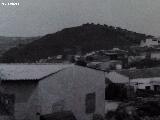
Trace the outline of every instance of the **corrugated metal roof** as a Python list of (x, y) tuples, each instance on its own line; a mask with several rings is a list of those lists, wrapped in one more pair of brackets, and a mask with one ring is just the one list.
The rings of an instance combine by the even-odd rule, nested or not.
[(121, 74), (130, 78), (130, 79), (143, 78), (149, 78), (160, 77), (160, 68), (158, 67), (154, 67), (156, 68), (149, 68), (143, 69), (139, 69), (125, 70), (124, 70), (115, 71)]
[(44, 77), (57, 72), (61, 70), (71, 66), (72, 65), (57, 64), (59, 65), (49, 64), (0, 64), (0, 79), (3, 80), (38, 80), (43, 78)]

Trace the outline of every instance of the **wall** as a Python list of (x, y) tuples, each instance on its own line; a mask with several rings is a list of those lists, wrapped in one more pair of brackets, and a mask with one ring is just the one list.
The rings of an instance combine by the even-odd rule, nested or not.
[[(15, 107), (14, 116), (16, 120), (26, 120), (24, 119), (31, 120), (36, 120), (33, 118), (36, 118), (35, 111), (37, 111), (36, 108), (32, 109), (29, 107), (34, 106), (35, 106), (37, 102), (37, 90), (36, 92), (37, 86), (37, 82), (35, 81), (5, 81), (7, 82), (2, 82), (1, 86), (2, 90), (3, 93), (12, 94), (16, 95), (15, 96), (15, 105), (14, 105)], [(4, 117), (2, 116), (0, 117), (6, 118), (8, 117)], [(2, 120), (2, 118), (0, 119)]]
[(74, 86), (73, 85), (75, 91), (74, 92), (74, 99), (73, 110), (76, 112), (74, 112), (77, 117), (81, 118), (81, 120), (87, 120), (91, 119), (93, 114), (86, 114), (85, 111), (85, 100), (86, 94), (95, 92), (96, 94), (96, 109), (94, 113), (99, 114), (100, 114), (104, 115), (105, 109), (105, 76), (104, 72), (99, 71), (92, 69), (76, 66), (75, 66), (73, 70)]
[(102, 70), (107, 70), (112, 68), (115, 69), (121, 69), (122, 68), (122, 64), (121, 61), (107, 61), (109, 62), (104, 62), (99, 64), (99, 68)]
[(148, 39), (144, 40), (146, 41), (141, 41), (140, 46), (142, 47), (147, 46), (158, 45), (158, 40)]
[[(40, 81), (39, 84), (38, 89), (39, 87), (39, 104), (41, 105), (40, 110), (40, 111), (42, 115), (47, 114), (49, 114), (55, 111), (54, 106), (56, 106), (56, 104), (59, 104), (59, 106), (63, 106), (63, 108), (61, 109), (68, 110), (70, 109), (67, 109), (66, 103), (68, 99), (66, 98), (70, 95), (72, 95), (68, 90), (72, 85), (71, 78), (72, 80), (71, 72), (73, 71), (70, 69), (66, 69), (52, 75)], [(61, 103), (58, 102), (61, 101)]]
[[(61, 108), (60, 106), (59, 109), (67, 110), (71, 110), (74, 114), (78, 120), (90, 120), (93, 114), (86, 114), (85, 111), (85, 100), (86, 94), (94, 92), (96, 93), (96, 108), (95, 113), (98, 113), (104, 115), (105, 109), (105, 81), (104, 72), (102, 72), (88, 68), (77, 66), (73, 66), (73, 67), (63, 70), (39, 82), (39, 93), (41, 97), (40, 98), (41, 110), (41, 114), (47, 114), (51, 113), (55, 111), (55, 107), (57, 110), (57, 106), (61, 104)], [(62, 101), (59, 104), (58, 101)]]
[(152, 52), (151, 55), (152, 60), (153, 59), (160, 60), (160, 51), (158, 52), (159, 51), (155, 52)]
[[(160, 78), (156, 77), (154, 78), (144, 78), (132, 79), (131, 81), (131, 85), (134, 86), (135, 90), (138, 89), (145, 89), (146, 86), (151, 86), (151, 90), (154, 90), (153, 85), (155, 85), (155, 83), (158, 85), (160, 85), (160, 81), (159, 83), (160, 79)], [(138, 85), (135, 84), (138, 83)]]

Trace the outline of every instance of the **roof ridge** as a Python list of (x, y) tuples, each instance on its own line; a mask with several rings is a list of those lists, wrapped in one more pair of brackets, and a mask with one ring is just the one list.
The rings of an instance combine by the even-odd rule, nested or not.
[(57, 72), (66, 68), (68, 68), (74, 65), (70, 64), (71, 65), (35, 65), (31, 64), (29, 65), (25, 65), (21, 64), (15, 65), (11, 64), (13, 65), (4, 65), (0, 66), (0, 74), (2, 74), (0, 78), (3, 80), (40, 80), (42, 78), (47, 76), (51, 74), (57, 73)]

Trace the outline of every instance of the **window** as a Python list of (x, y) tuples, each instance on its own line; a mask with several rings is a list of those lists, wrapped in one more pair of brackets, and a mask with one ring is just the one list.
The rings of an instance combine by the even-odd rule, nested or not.
[(13, 115), (14, 113), (14, 98), (15, 100), (14, 95), (12, 95), (4, 94), (0, 93), (0, 115)]
[(159, 92), (160, 90), (160, 86), (158, 85), (154, 85), (154, 91)]
[(146, 90), (150, 90), (151, 89), (150, 86), (146, 86), (145, 88)]
[(154, 41), (158, 41), (155, 39), (151, 40)]
[(94, 93), (90, 93), (86, 95), (85, 105), (86, 109), (86, 113), (89, 114), (90, 113), (94, 113), (95, 111), (96, 104), (95, 106), (96, 102), (96, 94)]

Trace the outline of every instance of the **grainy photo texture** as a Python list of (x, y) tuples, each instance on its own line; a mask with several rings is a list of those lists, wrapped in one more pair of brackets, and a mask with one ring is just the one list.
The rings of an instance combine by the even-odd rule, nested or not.
[(0, 0), (0, 120), (160, 120), (160, 13), (160, 0)]

